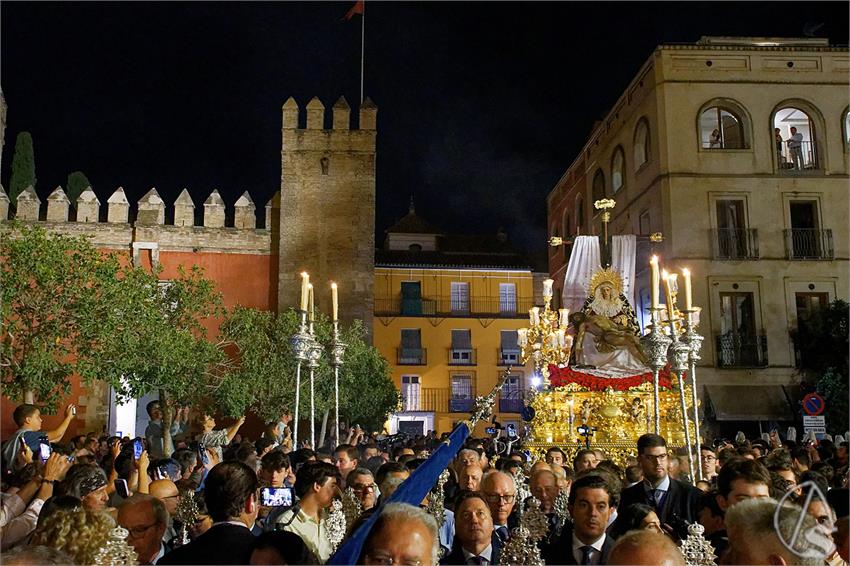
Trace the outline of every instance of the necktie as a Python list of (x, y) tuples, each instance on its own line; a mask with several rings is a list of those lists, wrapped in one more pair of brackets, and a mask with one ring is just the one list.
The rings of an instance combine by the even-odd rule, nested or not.
[(468, 559), (467, 563), (471, 565), (486, 565), (487, 562), (486, 559), (480, 556), (472, 556)]
[(496, 534), (499, 540), (503, 544), (507, 542), (509, 534), (508, 528), (505, 526), (501, 526), (496, 529)]
[(595, 549), (591, 545), (581, 546), (580, 550), (582, 551), (582, 558), (581, 565), (593, 565), (592, 555)]

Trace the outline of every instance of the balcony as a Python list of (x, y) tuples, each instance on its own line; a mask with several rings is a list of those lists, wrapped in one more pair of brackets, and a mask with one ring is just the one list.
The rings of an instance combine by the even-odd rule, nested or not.
[(781, 151), (777, 151), (778, 173), (791, 175), (809, 172), (818, 172), (820, 168), (816, 143), (809, 141), (801, 142), (799, 151), (788, 148), (787, 144), (783, 143)]
[(499, 412), (506, 413), (520, 413), (524, 407), (522, 399), (519, 396), (519, 391), (516, 392), (512, 392), (506, 396), (502, 395), (499, 400)]
[(468, 398), (455, 398), (453, 397), (449, 399), (449, 412), (453, 412), (468, 413), (472, 412), (474, 404), (474, 399)]
[(473, 366), (477, 364), (477, 349), (459, 348), (450, 348), (448, 351), (448, 365), (453, 366)]
[(449, 296), (442, 296), (415, 298), (407, 298), (382, 296), (375, 296), (375, 316), (412, 316), (435, 317), (505, 318), (527, 318), (529, 309), (533, 307), (533, 298), (518, 298), (514, 300), (501, 300), (497, 297), (485, 297), (477, 298), (473, 297), (468, 300), (458, 300)]
[(717, 368), (758, 368), (767, 367), (768, 363), (767, 341), (765, 335), (755, 336), (746, 336), (728, 333), (730, 334), (716, 335)]
[(759, 258), (758, 234), (756, 229), (742, 229), (721, 228), (712, 230), (712, 239), (714, 251), (714, 259), (719, 260), (755, 260)]
[(521, 358), (521, 351), (518, 349), (504, 349), (500, 348), (497, 352), (497, 366), (507, 366), (522, 365)]
[(834, 259), (834, 253), (832, 231), (829, 229), (785, 229), (784, 233), (786, 256), (790, 260), (830, 260)]
[(397, 365), (427, 365), (427, 350), (424, 348), (397, 348)]

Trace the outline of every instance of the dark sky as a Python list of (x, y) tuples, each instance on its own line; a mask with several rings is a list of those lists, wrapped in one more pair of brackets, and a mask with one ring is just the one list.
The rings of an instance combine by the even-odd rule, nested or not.
[[(603, 116), (659, 42), (695, 42), (701, 35), (800, 36), (806, 24), (825, 24), (814, 33), (836, 44), (848, 44), (848, 2), (819, 3), (798, 1), (746, 3), (438, 3), (366, 2), (366, 93), (378, 104), (377, 235), (405, 213), (412, 193), (419, 213), (452, 232), (493, 232), (502, 224), (522, 248), (540, 250), (545, 246), (545, 197), (580, 149), (594, 121)], [(102, 202), (121, 184), (133, 203), (154, 185), (169, 204), (185, 186), (199, 207), (212, 189), (218, 187), (229, 207), (243, 190), (249, 190), (260, 209), (279, 187), (281, 104), (291, 95), (303, 106), (315, 94), (329, 107), (341, 93), (353, 104), (359, 99), (360, 20), (340, 21), (352, 3), (24, 3), (3, 1), (0, 11), (2, 34), (0, 81), (9, 109), (0, 180), (8, 187), (15, 135), (29, 129), (34, 139), (38, 193), (44, 198), (75, 169), (85, 172)]]

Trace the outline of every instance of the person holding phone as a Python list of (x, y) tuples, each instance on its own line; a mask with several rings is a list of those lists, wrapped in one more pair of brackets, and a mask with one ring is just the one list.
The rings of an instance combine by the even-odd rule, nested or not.
[[(153, 459), (161, 459), (169, 456), (164, 453), (164, 446), (163, 435), (164, 433), (162, 420), (163, 414), (161, 404), (158, 400), (149, 402), (146, 407), (150, 420), (148, 425), (145, 430), (145, 437), (148, 443), (150, 455)], [(188, 407), (178, 408), (175, 414), (170, 428), (168, 432), (173, 437), (181, 433), (185, 433), (188, 427)]]
[(213, 449), (217, 454), (219, 461), (223, 459), (222, 451), (222, 447), (228, 445), (234, 438), (246, 419), (244, 415), (240, 417), (230, 426), (224, 429), (215, 430), (216, 422), (214, 418), (209, 414), (205, 414), (200, 417), (200, 421), (202, 432), (198, 442), (203, 444), (206, 449)]
[(76, 405), (70, 404), (66, 407), (64, 419), (56, 429), (42, 432), (43, 419), (39, 408), (31, 404), (22, 404), (17, 407), (13, 414), (13, 419), (19, 428), (4, 445), (2, 450), (3, 464), (13, 470), (16, 463), (16, 457), (20, 448), (21, 438), (35, 454), (40, 453), (41, 436), (46, 436), (49, 442), (59, 442), (64, 436), (76, 413)]

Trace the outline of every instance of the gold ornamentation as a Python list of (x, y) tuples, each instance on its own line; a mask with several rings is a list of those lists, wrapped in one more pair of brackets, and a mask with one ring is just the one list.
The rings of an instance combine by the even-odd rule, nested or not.
[(601, 285), (604, 284), (610, 285), (615, 291), (615, 296), (619, 296), (623, 291), (623, 282), (619, 273), (610, 268), (604, 268), (596, 271), (591, 278), (588, 291), (589, 297), (594, 297), (596, 289)]
[(615, 199), (601, 199), (594, 202), (594, 209), (600, 210), (611, 209), (615, 207), (616, 203)]

